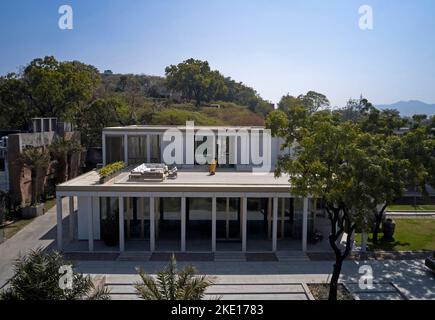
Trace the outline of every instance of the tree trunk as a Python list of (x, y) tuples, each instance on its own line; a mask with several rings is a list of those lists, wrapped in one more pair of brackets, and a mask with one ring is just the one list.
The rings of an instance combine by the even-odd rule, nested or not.
[(328, 300), (337, 300), (338, 284), (339, 277), (341, 272), (343, 261), (341, 258), (336, 257), (336, 261), (334, 265), (333, 266), (333, 272), (330, 283), (329, 295)]
[(32, 168), (31, 171), (31, 186), (32, 190), (31, 195), (31, 206), (35, 205), (37, 202), (37, 187), (38, 183), (37, 178), (38, 177), (37, 172), (37, 168)]
[[(337, 300), (338, 282), (342, 267), (343, 262), (348, 255), (352, 247), (351, 239), (353, 233), (355, 229), (355, 225), (351, 224), (348, 210), (344, 208), (336, 207), (332, 205), (327, 205), (326, 208), (331, 224), (331, 232), (329, 237), (329, 241), (330, 245), (334, 252), (336, 260), (333, 266), (333, 271), (332, 276), (330, 281), (329, 300)], [(343, 233), (347, 231), (347, 235), (346, 246), (343, 253), (337, 244), (338, 239), (344, 234)], [(343, 212), (343, 216), (340, 218), (340, 212)]]
[(385, 210), (386, 210), (387, 204), (385, 204), (380, 211), (376, 214), (375, 215), (375, 225), (373, 231), (373, 242), (377, 242), (378, 240), (378, 233), (379, 235), (380, 226), (382, 222)]

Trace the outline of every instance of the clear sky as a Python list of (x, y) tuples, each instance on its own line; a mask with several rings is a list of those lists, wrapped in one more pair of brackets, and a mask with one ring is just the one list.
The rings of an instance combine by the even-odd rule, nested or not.
[[(296, 95), (312, 90), (326, 94), (334, 105), (343, 105), (348, 98), (363, 95), (376, 103), (391, 103), (401, 100), (419, 99), (428, 103), (435, 103), (435, 0), (425, 0), (225, 0), (81, 0), (75, 1), (59, 0), (0, 0), (0, 74), (15, 71), (37, 57), (52, 55), (61, 60), (76, 59), (95, 66), (101, 70), (110, 69), (114, 72), (164, 75), (164, 67), (191, 57), (210, 61), (210, 65), (224, 74), (253, 87), (265, 98), (275, 102), (285, 93)], [(58, 26), (58, 7), (67, 3), (73, 7), (73, 30), (61, 30)], [(373, 8), (373, 30), (360, 30), (358, 7), (366, 4)]]

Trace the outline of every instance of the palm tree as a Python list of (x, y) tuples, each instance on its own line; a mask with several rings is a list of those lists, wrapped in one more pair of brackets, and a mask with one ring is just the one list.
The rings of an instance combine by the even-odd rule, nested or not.
[(40, 199), (39, 198), (40, 193), (38, 189), (38, 180), (40, 172), (45, 172), (50, 162), (50, 155), (44, 147), (35, 147), (29, 146), (24, 149), (20, 156), (20, 159), (23, 164), (31, 170), (32, 195), (31, 198), (31, 206), (32, 206), (38, 203)]
[(62, 183), (71, 178), (70, 173), (69, 175), (71, 158), (75, 153), (82, 151), (82, 146), (77, 141), (73, 140), (66, 140), (63, 138), (55, 138), (49, 147), (50, 153), (52, 154), (52, 158), (57, 161), (57, 183)]
[(73, 271), (71, 275), (71, 286), (62, 286), (63, 281), (66, 273), (61, 272), (62, 268), (71, 264), (64, 260), (62, 254), (55, 252), (45, 253), (40, 247), (17, 259), (14, 265), (15, 275), (11, 278), (9, 287), (0, 292), (0, 299), (5, 300), (106, 300), (110, 298), (108, 289), (100, 286), (96, 287), (89, 276), (85, 276), (79, 273)]
[(154, 278), (144, 273), (142, 269), (139, 270), (139, 274), (141, 278), (142, 282), (138, 282), (134, 286), (138, 295), (145, 300), (200, 300), (204, 298), (205, 289), (214, 283), (205, 275), (199, 276), (194, 276), (197, 272), (193, 266), (188, 266), (178, 272), (176, 265), (176, 260), (174, 255), (172, 255), (170, 262), (162, 271), (158, 272), (156, 278)]

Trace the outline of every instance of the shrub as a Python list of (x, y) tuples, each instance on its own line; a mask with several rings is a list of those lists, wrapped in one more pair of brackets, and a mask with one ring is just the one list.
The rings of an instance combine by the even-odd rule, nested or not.
[(99, 171), (99, 175), (102, 179), (103, 178), (107, 177), (121, 170), (125, 167), (125, 165), (123, 161), (119, 161), (107, 165), (100, 169)]
[(96, 287), (89, 276), (85, 276), (79, 273), (73, 271), (71, 287), (62, 288), (60, 284), (65, 273), (60, 272), (62, 266), (70, 265), (63, 257), (60, 253), (56, 252), (45, 253), (41, 248), (31, 251), (24, 256), (17, 259), (14, 266), (15, 274), (10, 281), (10, 286), (2, 291), (0, 291), (0, 299), (5, 300), (106, 300), (110, 298), (108, 289), (103, 287)]
[(204, 275), (198, 276), (196, 275), (197, 271), (193, 266), (187, 266), (179, 272), (177, 269), (175, 256), (173, 254), (169, 263), (164, 270), (158, 272), (155, 279), (149, 275), (145, 274), (143, 270), (138, 271), (142, 281), (135, 284), (136, 294), (144, 300), (201, 300), (204, 298), (205, 290), (214, 283)]

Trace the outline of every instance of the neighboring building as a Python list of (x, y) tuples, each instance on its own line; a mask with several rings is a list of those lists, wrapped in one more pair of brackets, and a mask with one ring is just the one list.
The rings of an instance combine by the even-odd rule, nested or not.
[[(62, 137), (67, 140), (76, 140), (80, 141), (80, 133), (72, 130), (73, 129), (70, 124), (62, 122), (58, 122), (56, 118), (33, 118), (31, 132), (25, 133), (14, 133), (7, 135), (6, 157), (4, 159), (6, 169), (4, 175), (9, 178), (4, 183), (11, 196), (11, 202), (15, 205), (24, 206), (30, 202), (31, 194), (31, 171), (23, 165), (19, 160), (20, 155), (24, 148), (29, 146), (36, 147), (45, 147), (50, 145), (55, 137)], [(48, 168), (46, 173), (41, 179), (41, 190), (47, 189), (51, 187), (53, 191), (55, 185), (54, 181), (55, 168), (52, 162)], [(78, 169), (79, 161), (76, 161), (75, 167), (73, 171), (75, 172), (74, 176), (78, 176)], [(2, 177), (0, 172), (0, 179)]]
[(7, 143), (8, 139), (7, 136), (2, 136), (4, 137), (0, 137), (0, 190), (7, 191), (5, 192), (9, 191), (9, 175), (7, 157)]
[[(57, 186), (58, 247), (67, 251), (117, 251), (202, 252), (237, 251), (241, 252), (302, 251), (323, 247), (328, 248), (327, 237), (328, 219), (319, 211), (315, 200), (293, 196), (289, 191), (288, 177), (275, 178), (273, 173), (279, 154), (290, 150), (280, 150), (281, 140), (273, 137), (268, 143), (262, 127), (195, 127), (194, 133), (196, 140), (192, 142), (191, 132), (184, 127), (170, 126), (128, 126), (122, 127), (104, 128), (103, 133), (103, 164), (124, 161), (128, 167), (108, 181), (101, 183), (97, 171), (92, 171)], [(174, 165), (178, 168), (178, 178), (159, 181), (131, 179), (132, 170), (141, 164), (159, 163), (168, 158), (167, 151), (171, 144), (177, 146), (184, 145), (183, 159)], [(223, 129), (229, 129), (226, 136), (215, 140), (215, 156), (218, 160), (217, 175), (209, 175), (207, 166), (189, 160), (194, 152), (200, 150), (209, 160), (214, 157), (201, 149), (201, 143), (205, 140), (202, 136), (207, 129), (207, 134), (216, 137)], [(113, 248), (105, 246), (103, 242), (108, 217), (114, 217), (118, 223), (119, 245)], [(69, 197), (70, 212), (74, 212), (74, 198), (77, 198), (77, 215), (70, 214), (68, 235), (63, 242), (62, 212), (61, 197)], [(179, 130), (182, 136), (181, 142), (164, 141), (163, 136), (169, 130)], [(251, 154), (250, 150), (263, 149), (263, 167)], [(314, 245), (310, 240), (323, 229), (324, 240)], [(254, 138), (256, 132), (260, 138), (258, 144)]]

